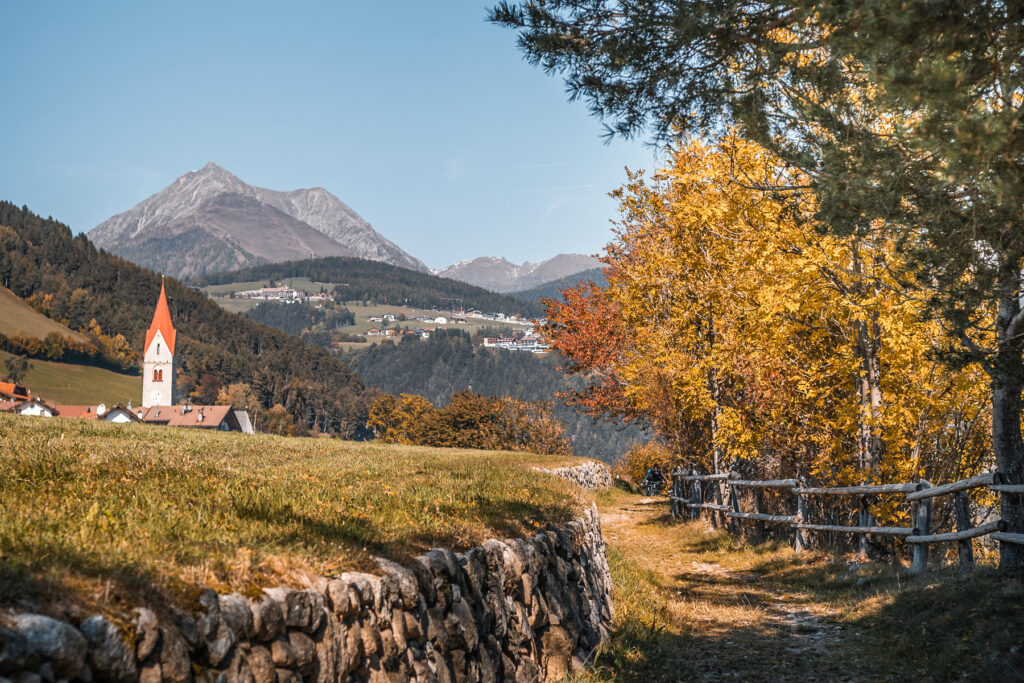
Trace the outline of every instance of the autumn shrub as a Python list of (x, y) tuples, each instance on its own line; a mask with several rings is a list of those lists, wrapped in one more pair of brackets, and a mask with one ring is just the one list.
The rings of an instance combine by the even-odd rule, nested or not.
[(671, 451), (666, 445), (656, 442), (650, 442), (643, 444), (635, 444), (616, 464), (613, 471), (614, 475), (639, 485), (643, 480), (648, 470), (656, 464), (660, 466), (667, 479), (672, 469), (679, 464), (679, 456)]
[(488, 450), (503, 450), (554, 455), (571, 455), (571, 445), (565, 434), (565, 425), (553, 415), (551, 402), (518, 400), (508, 397), (487, 397), (467, 391), (454, 393), (445, 407), (435, 407), (423, 397), (406, 393), (396, 397), (387, 393), (378, 397), (370, 407), (368, 425), (382, 441), (389, 443)]

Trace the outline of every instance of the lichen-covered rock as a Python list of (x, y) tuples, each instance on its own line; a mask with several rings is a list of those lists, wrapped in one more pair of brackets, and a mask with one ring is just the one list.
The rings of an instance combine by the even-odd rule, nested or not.
[(171, 683), (189, 683), (192, 678), (192, 672), (190, 652), (183, 638), (173, 628), (161, 627), (161, 644), (159, 658), (163, 681)]
[(85, 663), (87, 648), (86, 640), (75, 628), (65, 622), (41, 615), (31, 614), (20, 614), (13, 618), (14, 629), (25, 641), (31, 650), (52, 667), (54, 675), (59, 678), (69, 680), (77, 676)]
[(268, 595), (265, 595), (256, 600), (250, 602), (250, 608), (253, 618), (253, 631), (255, 640), (259, 642), (268, 642), (274, 639), (284, 632), (285, 626), (284, 614), (277, 601)]
[(136, 657), (139, 662), (146, 661), (159, 645), (160, 635), (159, 625), (155, 613), (146, 608), (135, 608), (136, 618), (134, 622), (136, 635)]
[(343, 616), (350, 613), (350, 609), (358, 609), (358, 602), (350, 600), (350, 587), (347, 581), (339, 578), (336, 578), (329, 581), (327, 585), (327, 592), (334, 614), (338, 616)]
[(402, 604), (405, 609), (414, 609), (419, 601), (418, 585), (415, 573), (411, 570), (396, 563), (379, 557), (377, 561), (382, 572), (391, 577), (397, 587)]
[(40, 662), (40, 655), (32, 649), (24, 635), (15, 630), (0, 628), (0, 675), (25, 671), (37, 666)]
[(86, 618), (81, 624), (79, 629), (87, 643), (87, 661), (96, 677), (116, 683), (126, 683), (137, 679), (138, 671), (134, 654), (125, 642), (117, 626), (102, 616), (97, 615)]
[(284, 615), (284, 622), (287, 627), (301, 629), (307, 632), (315, 631), (323, 621), (325, 606), (324, 596), (312, 590), (296, 590), (279, 587), (264, 590), (266, 594), (273, 598), (279, 605)]
[(614, 482), (610, 469), (602, 463), (590, 462), (585, 462), (575, 466), (550, 469), (536, 467), (532, 469), (555, 475), (569, 480), (581, 487), (588, 490), (593, 490), (612, 486)]
[(219, 597), (213, 590), (206, 590), (200, 596), (200, 604), (206, 611), (197, 618), (197, 632), (199, 643), (199, 649), (206, 653), (206, 663), (211, 667), (220, 668), (229, 662), (237, 637), (225, 622), (221, 613)]
[(296, 662), (295, 656), (288, 638), (281, 636), (270, 643), (270, 652), (273, 663), (276, 667), (283, 668), (287, 668), (294, 667)]
[(254, 679), (254, 683), (275, 683), (277, 679), (274, 663), (269, 650), (265, 647), (261, 645), (249, 647), (247, 659), (250, 671)]
[(247, 640), (254, 637), (254, 619), (248, 600), (240, 594), (233, 593), (219, 596), (219, 610), (224, 621), (235, 634), (237, 638)]
[(294, 665), (304, 677), (309, 677), (315, 669), (316, 661), (316, 651), (315, 644), (309, 636), (300, 631), (290, 631), (288, 634), (288, 639), (294, 658)]

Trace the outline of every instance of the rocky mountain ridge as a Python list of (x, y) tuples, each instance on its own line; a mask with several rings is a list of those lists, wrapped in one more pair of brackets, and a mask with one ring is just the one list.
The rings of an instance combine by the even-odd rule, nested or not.
[(98, 247), (178, 278), (263, 263), (324, 256), (354, 256), (426, 272), (426, 266), (375, 231), (369, 223), (343, 202), (321, 187), (283, 192), (251, 186), (212, 161), (201, 169), (184, 174), (152, 197), (94, 227), (88, 236)]
[(459, 262), (442, 269), (432, 271), (437, 275), (475, 285), (492, 291), (504, 293), (525, 290), (587, 270), (601, 267), (601, 263), (593, 257), (581, 254), (558, 254), (550, 259), (537, 263), (525, 262), (519, 266), (501, 257), (481, 257)]

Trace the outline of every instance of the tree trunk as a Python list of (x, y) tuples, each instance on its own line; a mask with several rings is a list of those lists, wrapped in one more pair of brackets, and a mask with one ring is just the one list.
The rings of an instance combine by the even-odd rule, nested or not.
[[(1024, 325), (1021, 301), (1021, 269), (1016, 262), (1008, 261), (1001, 267), (998, 288), (998, 311), (996, 320), (997, 350), (993, 360), (986, 369), (990, 373), (993, 396), (993, 445), (998, 469), (1003, 483), (1024, 485), (1024, 441), (1021, 430), (1022, 392), (1024, 385)], [(1024, 533), (1024, 496), (1001, 493), (1001, 516), (1007, 523), (1009, 533)], [(1000, 569), (1019, 570), (1024, 569), (1024, 546), (1001, 542)]]
[[(719, 433), (719, 420), (721, 413), (721, 395), (717, 367), (712, 367), (708, 373), (708, 386), (711, 393), (714, 405), (710, 419), (710, 435), (712, 447), (713, 473), (717, 474), (721, 472), (722, 460), (722, 451)], [(708, 317), (708, 356), (714, 360), (715, 335), (713, 311), (709, 308)], [(722, 506), (722, 483), (715, 480), (715, 503)], [(716, 520), (716, 526), (726, 523), (726, 516), (717, 510), (712, 517)]]
[[(992, 379), (993, 403), (993, 445), (1002, 483), (1019, 484), (1024, 483), (1024, 443), (1021, 432), (1022, 384), (1018, 378)], [(1001, 493), (1001, 516), (1007, 523), (1009, 533), (1024, 533), (1024, 497), (1014, 494)], [(1000, 569), (1024, 569), (1024, 546), (1008, 543), (1001, 543)]]
[[(881, 329), (876, 311), (866, 311), (865, 319), (856, 321), (854, 327), (856, 336), (855, 351), (859, 364), (859, 369), (856, 380), (859, 403), (858, 410), (858, 466), (865, 484), (871, 474), (881, 463), (884, 447), (879, 425), (882, 402), (880, 352), (881, 342)], [(862, 265), (859, 252), (853, 249), (852, 269), (856, 276), (852, 286), (860, 295), (866, 295), (867, 286), (861, 277)], [(871, 526), (873, 520), (865, 500), (857, 514), (861, 526)], [(858, 553), (865, 558), (868, 553), (868, 536), (862, 533), (858, 538)]]

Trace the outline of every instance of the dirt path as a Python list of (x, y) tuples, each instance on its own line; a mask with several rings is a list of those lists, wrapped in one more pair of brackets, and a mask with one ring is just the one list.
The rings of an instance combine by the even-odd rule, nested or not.
[[(602, 531), (611, 552), (638, 565), (662, 597), (659, 609), (665, 621), (659, 629), (665, 644), (654, 648), (669, 660), (664, 668), (651, 661), (635, 679), (662, 680), (855, 680), (860, 675), (836, 664), (834, 655), (846, 628), (835, 620), (842, 607), (817, 590), (806, 574), (805, 564), (783, 545), (736, 545), (728, 535), (699, 522), (682, 524), (670, 519), (667, 500), (619, 495), (602, 507)], [(681, 659), (677, 648), (686, 652)]]
[(776, 541), (743, 540), (701, 522), (681, 522), (670, 517), (668, 500), (646, 498), (608, 489), (597, 496), (613, 579), (617, 632), (598, 654), (596, 664), (582, 679), (588, 681), (770, 681), (873, 681), (1024, 680), (1024, 576), (1009, 575), (989, 569), (962, 576), (951, 568), (912, 577), (892, 563), (849, 564), (853, 558), (821, 553), (793, 554), (788, 533)]

